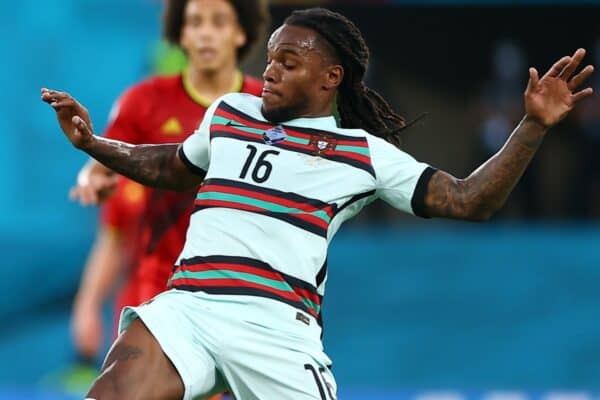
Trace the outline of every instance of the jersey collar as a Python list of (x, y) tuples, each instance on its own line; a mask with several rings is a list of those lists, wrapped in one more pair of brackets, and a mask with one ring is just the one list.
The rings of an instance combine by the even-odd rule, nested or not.
[[(182, 73), (182, 81), (184, 89), (190, 98), (197, 103), (204, 107), (208, 108), (212, 103), (211, 101), (195, 89), (191, 82), (189, 75), (189, 69), (186, 68)], [(240, 70), (236, 70), (235, 73), (234, 82), (230, 91), (231, 92), (240, 92), (243, 86), (243, 75)]]

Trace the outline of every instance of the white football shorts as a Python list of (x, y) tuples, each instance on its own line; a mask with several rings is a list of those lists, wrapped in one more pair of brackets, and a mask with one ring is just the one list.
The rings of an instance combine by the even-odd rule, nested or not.
[(224, 391), (232, 393), (236, 400), (336, 400), (336, 384), (330, 369), (331, 361), (323, 351), (320, 335), (321, 330), (314, 318), (289, 305), (266, 298), (242, 295), (219, 295), (170, 289), (141, 306), (123, 308), (118, 329), (122, 333), (138, 316), (158, 341), (164, 352), (174, 365), (183, 381), (185, 388), (184, 400), (203, 399)]

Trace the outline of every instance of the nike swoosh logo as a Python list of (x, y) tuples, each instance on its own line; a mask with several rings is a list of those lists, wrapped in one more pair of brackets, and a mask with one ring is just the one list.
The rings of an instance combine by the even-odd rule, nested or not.
[(246, 126), (242, 124), (239, 124), (230, 120), (226, 123), (226, 126), (239, 127), (245, 128)]

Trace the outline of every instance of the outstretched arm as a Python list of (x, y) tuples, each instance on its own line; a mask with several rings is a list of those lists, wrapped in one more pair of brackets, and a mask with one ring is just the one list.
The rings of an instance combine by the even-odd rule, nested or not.
[(474, 220), (485, 220), (490, 218), (494, 212), (502, 207), (536, 152), (548, 130), (564, 118), (580, 100), (592, 94), (592, 88), (587, 88), (578, 92), (574, 91), (593, 73), (593, 67), (589, 65), (576, 75), (572, 76), (585, 54), (585, 50), (579, 48), (572, 57), (564, 57), (555, 63), (549, 71), (540, 79), (535, 68), (529, 68), (530, 78), (524, 95), (526, 115), (512, 133), (505, 145), (500, 150), (465, 179), (458, 179), (442, 171), (436, 172), (429, 181), (425, 201), (425, 212), (430, 216)]
[(184, 163), (178, 154), (179, 144), (139, 145), (131, 145), (127, 143), (108, 139), (94, 135), (91, 128), (91, 122), (84, 107), (68, 94), (42, 88), (42, 99), (55, 109), (58, 121), (63, 131), (71, 143), (77, 148), (84, 151), (110, 169), (142, 184), (148, 186), (180, 191), (190, 189), (201, 184), (203, 178), (202, 174), (192, 172)]
[[(178, 156), (179, 144), (139, 145), (131, 145), (124, 142), (116, 141), (91, 135), (92, 141), (81, 149), (110, 169), (142, 184), (148, 186), (179, 191), (183, 191), (199, 185), (203, 181), (201, 176), (191, 173)], [(75, 121), (78, 130), (82, 131), (88, 128), (82, 120)]]

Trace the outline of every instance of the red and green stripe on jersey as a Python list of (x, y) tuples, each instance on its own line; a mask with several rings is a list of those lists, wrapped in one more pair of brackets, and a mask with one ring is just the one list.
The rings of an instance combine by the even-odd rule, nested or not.
[(325, 238), (329, 225), (337, 210), (337, 204), (329, 204), (316, 199), (309, 198), (293, 193), (263, 187), (243, 182), (213, 178), (205, 181), (198, 192), (195, 202), (195, 211), (211, 208), (228, 208), (252, 212), (281, 220), (302, 229)]
[(261, 261), (245, 257), (223, 256), (217, 256), (195, 257), (181, 260), (172, 275), (169, 282), (171, 287), (181, 290), (194, 291), (203, 291), (210, 294), (244, 295), (264, 297), (285, 303), (312, 315), (318, 320), (321, 311), (322, 297), (313, 285), (304, 281), (275, 270), (268, 264)]
[[(271, 145), (283, 149), (320, 157), (329, 160), (346, 164), (364, 170), (375, 178), (375, 173), (372, 166), (368, 143), (366, 137), (359, 137), (343, 135), (337, 133), (307, 128), (295, 127), (287, 125), (274, 125), (251, 117), (222, 101), (218, 106), (211, 120), (210, 133), (211, 140), (215, 138), (228, 138), (250, 142), (265, 143), (264, 133), (268, 130), (280, 126), (286, 134), (284, 139)], [(326, 139), (329, 146), (325, 149), (318, 149), (317, 143), (322, 137)]]

